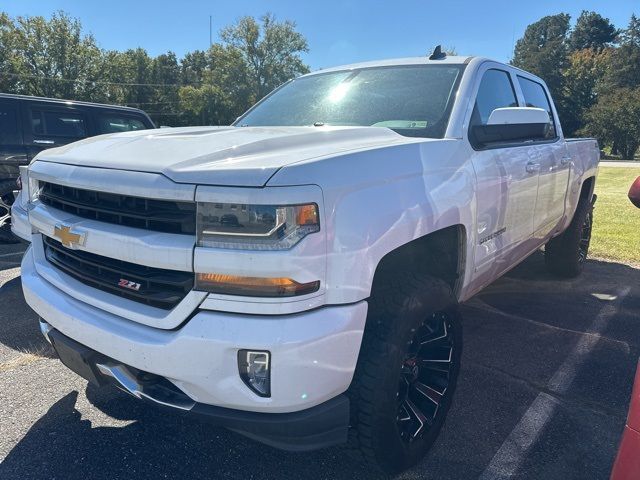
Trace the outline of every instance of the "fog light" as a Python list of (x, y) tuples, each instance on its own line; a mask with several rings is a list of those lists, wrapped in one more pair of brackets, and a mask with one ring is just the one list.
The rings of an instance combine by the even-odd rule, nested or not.
[(266, 397), (270, 397), (270, 352), (266, 351), (238, 350), (238, 365), (240, 377), (247, 386), (259, 396)]

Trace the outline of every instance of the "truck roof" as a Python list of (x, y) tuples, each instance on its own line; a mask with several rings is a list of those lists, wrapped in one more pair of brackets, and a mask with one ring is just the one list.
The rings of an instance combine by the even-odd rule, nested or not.
[(29, 101), (34, 101), (70, 105), (76, 105), (101, 108), (106, 109), (106, 108), (111, 109), (123, 110), (145, 114), (143, 110), (137, 108), (125, 106), (117, 105), (88, 102), (53, 98), (33, 96), (14, 94), (0, 93), (0, 99), (17, 99)]
[(447, 56), (441, 59), (434, 60), (430, 60), (427, 54), (426, 56), (398, 58), (363, 62), (339, 66), (318, 70), (310, 73), (304, 76), (335, 71), (348, 70), (376, 67), (411, 65), (448, 64), (466, 64), (475, 57), (471, 56)]

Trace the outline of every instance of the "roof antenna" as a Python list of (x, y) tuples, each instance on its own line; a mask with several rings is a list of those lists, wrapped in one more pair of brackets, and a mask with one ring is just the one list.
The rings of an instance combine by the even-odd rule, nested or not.
[(431, 60), (440, 60), (446, 58), (446, 53), (442, 52), (442, 50), (441, 45), (437, 45), (434, 49), (430, 56), (428, 58)]

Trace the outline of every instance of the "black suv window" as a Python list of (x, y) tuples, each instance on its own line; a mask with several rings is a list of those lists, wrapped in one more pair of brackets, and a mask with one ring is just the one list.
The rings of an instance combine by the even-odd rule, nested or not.
[(18, 131), (17, 115), (16, 108), (12, 106), (0, 104), (0, 136), (11, 135), (16, 134)]
[(72, 138), (83, 138), (87, 136), (86, 126), (84, 116), (75, 112), (60, 110), (41, 110), (35, 109), (31, 111), (32, 129), (34, 134), (38, 135), (57, 136)]
[(525, 101), (527, 107), (535, 107), (544, 109), (548, 112), (550, 120), (550, 127), (545, 138), (552, 139), (557, 137), (554, 119), (549, 100), (543, 87), (541, 84), (518, 75), (518, 81), (522, 90)]
[(491, 114), (496, 108), (513, 107), (517, 107), (517, 99), (509, 74), (505, 71), (494, 69), (490, 69), (485, 72), (480, 84), (471, 120), (471, 125), (486, 125)]
[(98, 117), (98, 133), (101, 134), (121, 132), (147, 129), (148, 127), (140, 119), (124, 115), (112, 114), (100, 114)]

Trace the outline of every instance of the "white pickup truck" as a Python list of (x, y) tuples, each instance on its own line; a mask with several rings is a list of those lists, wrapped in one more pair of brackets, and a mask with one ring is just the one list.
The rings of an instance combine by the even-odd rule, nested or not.
[(332, 68), (293, 79), (266, 97), (229, 127), (199, 127), (120, 133), (96, 137), (41, 152), (22, 174), (23, 190), (13, 208), (13, 232), (32, 243), (21, 264), (25, 299), (41, 318), (41, 329), (68, 367), (98, 385), (115, 384), (140, 399), (194, 414), (272, 446), (293, 450), (307, 450), (346, 442), (365, 459), (392, 473), (418, 462), (436, 438), (450, 406), (460, 366), (462, 335), (458, 306), (544, 245), (547, 265), (558, 274), (572, 277), (580, 272), (589, 246), (599, 150), (595, 139), (565, 140), (554, 105), (543, 80), (511, 66), (477, 57), (446, 56), (436, 51), (431, 57), (389, 60)]

